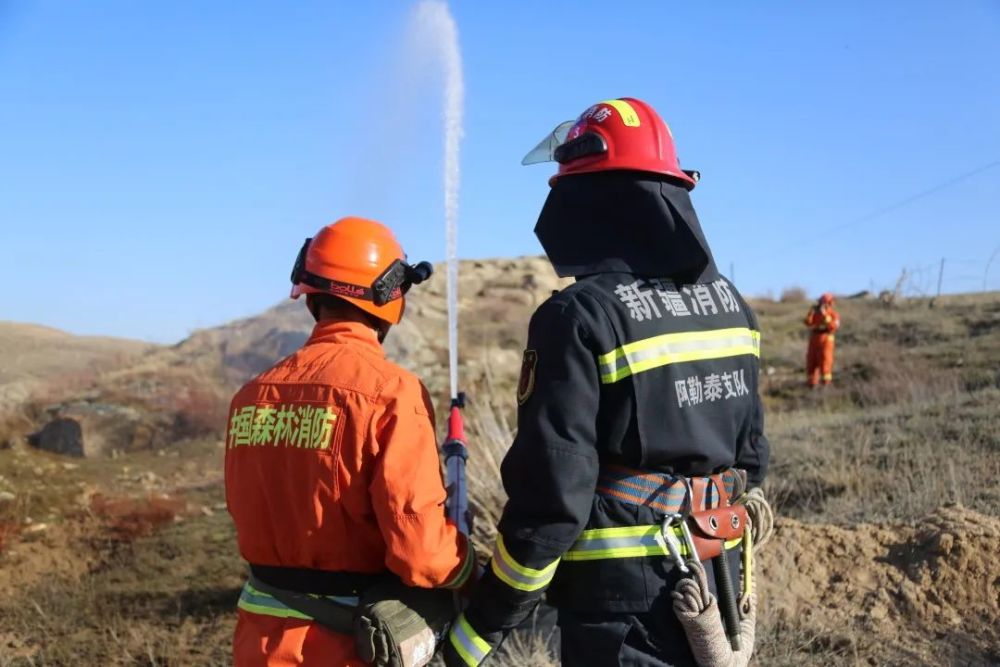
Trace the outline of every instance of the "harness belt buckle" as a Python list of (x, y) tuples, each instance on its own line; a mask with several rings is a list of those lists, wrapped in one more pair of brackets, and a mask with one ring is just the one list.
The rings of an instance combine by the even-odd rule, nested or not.
[(661, 534), (663, 541), (670, 556), (676, 563), (681, 572), (687, 574), (690, 572), (683, 556), (681, 542), (675, 534), (673, 530), (674, 522), (680, 520), (682, 526), (685, 523), (680, 513), (669, 513), (664, 516), (661, 526)]

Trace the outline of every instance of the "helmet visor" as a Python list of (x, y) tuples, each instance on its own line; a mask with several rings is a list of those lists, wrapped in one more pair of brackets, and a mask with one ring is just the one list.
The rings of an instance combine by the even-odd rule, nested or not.
[(521, 164), (526, 165), (555, 161), (555, 152), (557, 148), (565, 142), (572, 127), (576, 124), (577, 120), (570, 120), (561, 123), (551, 132), (533, 149), (522, 159)]

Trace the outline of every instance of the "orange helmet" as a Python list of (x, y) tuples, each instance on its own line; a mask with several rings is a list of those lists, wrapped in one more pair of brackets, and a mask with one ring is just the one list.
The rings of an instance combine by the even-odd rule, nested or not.
[(291, 275), (291, 298), (296, 299), (302, 294), (319, 293), (331, 294), (390, 324), (398, 324), (402, 318), (404, 307), (404, 295), (411, 285), (422, 282), (431, 276), (433, 268), (428, 262), (422, 262), (414, 266), (408, 265), (402, 248), (390, 229), (378, 222), (356, 217), (346, 217), (324, 227), (312, 238), (307, 238), (300, 251)]
[(832, 304), (834, 301), (834, 297), (832, 293), (827, 292), (820, 295), (819, 302), (822, 304)]

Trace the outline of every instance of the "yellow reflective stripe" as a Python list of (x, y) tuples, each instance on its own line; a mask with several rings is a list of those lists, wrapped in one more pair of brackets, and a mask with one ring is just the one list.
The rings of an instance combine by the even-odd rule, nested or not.
[(743, 584), (743, 596), (748, 599), (752, 591), (752, 535), (750, 529), (746, 529), (742, 540), (743, 552), (742, 550), (743, 570), (744, 575)]
[(486, 658), (491, 649), (490, 645), (478, 635), (468, 622), (464, 613), (458, 616), (449, 633), (449, 641), (468, 667), (476, 667)]
[(244, 590), (250, 594), (254, 596), (272, 599), (273, 601), (274, 597), (266, 593), (260, 591), (253, 586), (248, 582), (245, 585)]
[[(655, 526), (632, 526), (584, 530), (571, 548), (564, 554), (563, 559), (571, 561), (579, 561), (652, 556), (664, 556), (669, 555), (660, 537), (661, 527)], [(679, 527), (671, 528), (678, 537), (682, 536)]]
[[(563, 556), (564, 561), (583, 561), (654, 556), (668, 556), (669, 554), (660, 536), (661, 526), (651, 525), (593, 529), (583, 531), (577, 541)], [(683, 539), (683, 533), (679, 526), (672, 526), (671, 530), (680, 540), (681, 554), (685, 556), (690, 555), (688, 548)], [(724, 548), (728, 550), (741, 545), (742, 537), (724, 542)]]
[(609, 384), (641, 372), (670, 364), (747, 355), (760, 356), (760, 332), (744, 327), (703, 331), (666, 334), (627, 344), (598, 357), (602, 383)]
[(599, 362), (603, 364), (609, 364), (623, 357), (627, 357), (652, 348), (660, 348), (665, 345), (706, 342), (711, 343), (715, 341), (744, 337), (749, 340), (744, 342), (749, 346), (759, 345), (761, 332), (744, 327), (723, 329), (666, 334), (629, 343), (599, 357)]
[(668, 555), (664, 548), (658, 545), (654, 546), (623, 547), (595, 550), (578, 551), (572, 550), (564, 553), (563, 560), (576, 562), (584, 561), (655, 556), (663, 557)]
[[(294, 618), (304, 620), (313, 620), (313, 617), (289, 607), (271, 595), (257, 589), (248, 582), (244, 586), (236, 607), (252, 613), (282, 618)], [(358, 605), (359, 601), (357, 597), (349, 596), (330, 596), (310, 595), (309, 597), (328, 600), (341, 605), (350, 607)]]
[(559, 560), (557, 559), (542, 569), (534, 569), (520, 564), (508, 553), (502, 534), (498, 536), (491, 564), (492, 571), (498, 578), (512, 588), (526, 592), (533, 592), (543, 588), (549, 584), (554, 576)]
[[(653, 525), (649, 526), (634, 526), (590, 529), (582, 531), (580, 536), (576, 542), (613, 537), (628, 537), (652, 535), (658, 534), (661, 530), (660, 526)], [(679, 535), (682, 534), (678, 531), (674, 531)]]
[(271, 596), (256, 589), (248, 583), (246, 583), (238, 601), (237, 607), (246, 611), (253, 613), (281, 618), (293, 618), (312, 621), (312, 617), (297, 611), (288, 607)]
[[(361, 600), (356, 596), (327, 596), (316, 594), (309, 594), (309, 597), (329, 600), (344, 606), (357, 606)], [(255, 597), (267, 599), (277, 605), (284, 605), (270, 594), (257, 590), (249, 581), (245, 583), (244, 592)]]
[(252, 613), (282, 618), (294, 618), (304, 620), (313, 620), (311, 617), (286, 607), (280, 608), (258, 605), (239, 599), (237, 606), (239, 608)]
[[(605, 549), (585, 550), (578, 550), (572, 549), (564, 554), (563, 560), (575, 562), (624, 558), (645, 557), (665, 557), (670, 555), (661, 545), (649, 546), (619, 547)], [(741, 537), (724, 542), (725, 550), (732, 550), (741, 544)], [(681, 542), (681, 556), (691, 556), (687, 545)]]
[(639, 117), (629, 102), (619, 99), (613, 99), (609, 100), (604, 100), (601, 104), (606, 104), (613, 107), (618, 111), (622, 118), (624, 125), (628, 127), (639, 127), (641, 124)]

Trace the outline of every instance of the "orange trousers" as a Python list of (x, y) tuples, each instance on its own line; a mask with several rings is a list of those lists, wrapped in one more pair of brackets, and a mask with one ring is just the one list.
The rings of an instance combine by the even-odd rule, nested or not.
[(233, 643), (234, 667), (365, 667), (366, 663), (357, 658), (352, 637), (332, 632), (312, 622), (291, 618), (281, 618), (250, 613), (243, 610), (238, 610), (239, 617)]
[(832, 383), (835, 341), (835, 335), (826, 333), (813, 333), (809, 340), (807, 356), (807, 374), (809, 386), (816, 386), (821, 380), (825, 384)]

